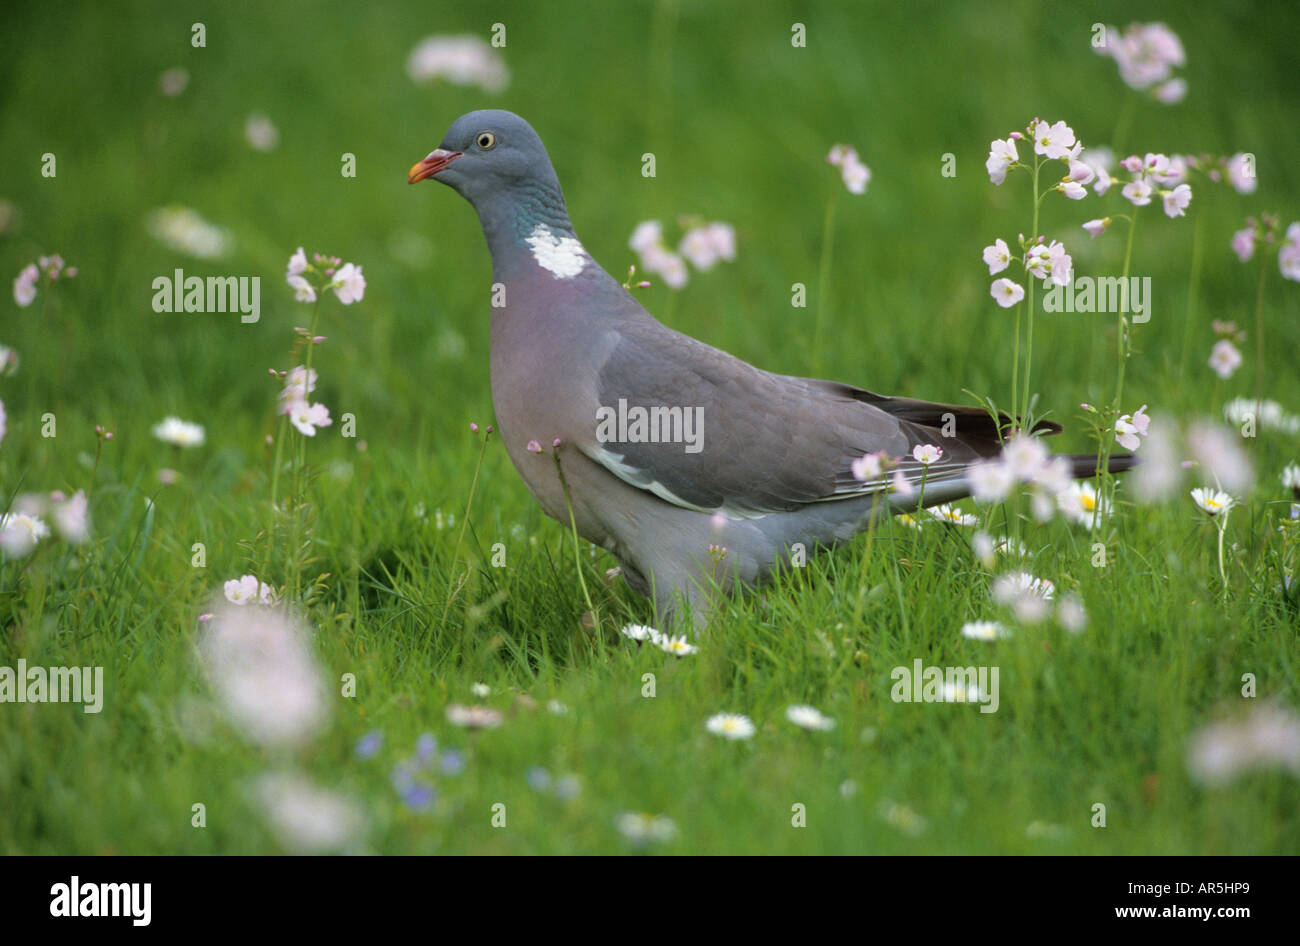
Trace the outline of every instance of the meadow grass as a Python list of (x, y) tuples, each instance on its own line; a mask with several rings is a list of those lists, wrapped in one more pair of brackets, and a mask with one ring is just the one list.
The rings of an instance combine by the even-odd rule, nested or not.
[[(1300, 218), (1300, 112), (1293, 91), (1295, 9), (1260, 2), (1223, 9), (1154, 2), (1141, 18), (1167, 21), (1187, 46), (1188, 101), (1169, 108), (1133, 96), (1087, 43), (1092, 22), (1129, 23), (1129, 5), (979, 4), (503, 4), (493, 13), (402, 4), (29, 5), (12, 12), (0, 62), (0, 182), (21, 217), (0, 244), (0, 272), (15, 274), (38, 254), (59, 252), (81, 272), (22, 310), (5, 299), (0, 341), (21, 352), (21, 370), (0, 382), (8, 429), (0, 448), (0, 492), (87, 490), (95, 528), (86, 546), (46, 541), (31, 557), (0, 563), (0, 664), (104, 666), (106, 703), (97, 716), (70, 705), (0, 705), (0, 853), (268, 853), (280, 850), (246, 787), (258, 774), (290, 765), (358, 802), (368, 821), (359, 849), (387, 853), (603, 853), (636, 849), (614, 827), (619, 812), (659, 812), (675, 821), (677, 837), (646, 849), (665, 853), (1294, 853), (1300, 846), (1297, 780), (1263, 771), (1211, 790), (1188, 776), (1188, 736), (1241, 704), (1242, 674), (1254, 674), (1260, 698), (1297, 705), (1296, 599), (1280, 592), (1281, 467), (1300, 458), (1296, 437), (1267, 431), (1248, 443), (1259, 486), (1229, 520), (1225, 591), (1212, 526), (1184, 495), (1165, 505), (1137, 506), (1121, 484), (1103, 568), (1093, 567), (1093, 535), (1062, 522), (1023, 526), (1033, 572), (1083, 599), (1089, 626), (1075, 635), (1047, 622), (992, 643), (961, 638), (962, 623), (1000, 616), (966, 530), (889, 524), (782, 577), (756, 597), (725, 603), (693, 656), (679, 659), (619, 636), (622, 623), (652, 623), (650, 604), (603, 575), (616, 562), (583, 543), (578, 556), (602, 623), (589, 627), (569, 528), (540, 514), (498, 443), (468, 429), (493, 423), (487, 368), (489, 259), (470, 206), (442, 187), (407, 188), (405, 173), (464, 111), (505, 106), (529, 119), (546, 141), (586, 248), (620, 278), (633, 258), (626, 239), (638, 220), (696, 214), (736, 226), (739, 255), (675, 293), (658, 283), (638, 297), (668, 324), (775, 372), (831, 377), (882, 392), (969, 404), (966, 389), (1004, 401), (1011, 389), (1012, 314), (990, 300), (981, 247), (1029, 228), (1024, 180), (993, 188), (983, 168), (989, 141), (1041, 114), (1116, 152), (1255, 153), (1261, 185), (1252, 197), (1201, 183), (1185, 220), (1146, 208), (1132, 272), (1152, 277), (1156, 301), (1127, 372), (1125, 406), (1172, 418), (1219, 416), (1226, 399), (1255, 394), (1254, 336), (1242, 371), (1221, 382), (1208, 369), (1212, 318), (1233, 319), (1254, 334), (1257, 268), (1239, 263), (1227, 244), (1248, 213)], [(278, 369), (309, 313), (280, 281), (286, 259), (299, 244), (363, 264), (369, 284), (361, 304), (322, 303), (314, 366), (336, 422), (307, 444), (309, 531), (300, 537), (314, 651), (332, 688), (354, 673), (356, 697), (334, 699), (330, 727), (296, 753), (255, 748), (213, 710), (194, 655), (202, 614), (225, 580), (258, 571), (266, 545)], [(1093, 452), (1079, 402), (1107, 403), (1115, 388), (1113, 316), (1038, 314), (1033, 353), (1038, 409), (1067, 426), (1054, 451)], [(508, 92), (412, 84), (403, 67), (414, 41), (428, 33), (487, 32), (495, 20), (507, 24)], [(261, 274), (262, 318), (153, 312), (151, 281), (180, 267), (191, 275)], [(891, 670), (915, 661), (1000, 667), (1000, 709), (892, 701)], [(1263, 395), (1300, 410), (1300, 289), (1268, 265)], [(168, 204), (188, 205), (233, 234), (233, 252), (213, 263), (178, 255), (149, 236), (146, 214)], [(1099, 202), (1045, 201), (1039, 229), (1069, 245), (1079, 272), (1118, 273), (1124, 231), (1091, 242), (1078, 228)], [(437, 776), (432, 808), (408, 809), (389, 777), (424, 732), (466, 755), (463, 772)], [(823, 156), (839, 141), (854, 144), (874, 174), (865, 196), (847, 195)], [(475, 682), (506, 718), (499, 729), (469, 732), (447, 724), (447, 705), (476, 703)], [(205, 445), (176, 453), (149, 432), (170, 413), (205, 425)], [(705, 731), (705, 719), (724, 710), (751, 716), (755, 738), (729, 743)], [(244, 118), (255, 110), (273, 118), (282, 142), (267, 154), (244, 144)], [(786, 706), (808, 703), (837, 721), (831, 732), (807, 733), (785, 721)], [(580, 781), (576, 799), (529, 787), (536, 766)], [(158, 74), (178, 65), (191, 74), (180, 97), (159, 95)], [(384, 734), (377, 756), (358, 759), (353, 746), (372, 731)], [(835, 196), (833, 258), (822, 253), (830, 197)], [(792, 309), (792, 283), (829, 293)], [(790, 47), (791, 23), (808, 25), (808, 49)], [(189, 46), (194, 21), (206, 23), (207, 48)], [(96, 465), (96, 423), (114, 432)], [(57, 155), (57, 178), (40, 177), (42, 154)], [(339, 175), (341, 154), (357, 156), (357, 178)], [(341, 413), (355, 414), (357, 438), (340, 436)], [(296, 578), (283, 570), (261, 576), (283, 590)], [(640, 176), (646, 151), (657, 154), (657, 177)], [(956, 177), (940, 176), (943, 154), (956, 155)], [(206, 828), (191, 826), (193, 804), (206, 805)]]

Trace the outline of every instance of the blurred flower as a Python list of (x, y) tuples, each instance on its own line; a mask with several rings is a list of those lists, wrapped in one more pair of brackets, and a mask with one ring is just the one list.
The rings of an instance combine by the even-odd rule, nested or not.
[(1211, 479), (1220, 487), (1231, 492), (1245, 492), (1253, 486), (1254, 473), (1251, 461), (1239, 445), (1240, 438), (1219, 426), (1198, 421), (1190, 426), (1186, 437), (1188, 450), (1203, 474)]
[(679, 244), (678, 252), (700, 271), (708, 271), (720, 260), (730, 261), (735, 259), (735, 238), (734, 229), (729, 225), (719, 222), (714, 222), (691, 228), (685, 234)]
[(1243, 357), (1237, 348), (1228, 339), (1221, 339), (1213, 346), (1212, 351), (1208, 364), (1219, 378), (1227, 380), (1243, 362)]
[(273, 123), (266, 115), (259, 113), (252, 113), (247, 118), (244, 130), (246, 139), (250, 146), (256, 150), (264, 152), (268, 152), (275, 149), (279, 142), (279, 132)]
[(407, 71), (410, 78), (419, 85), (443, 78), (454, 84), (466, 86), (477, 86), (489, 93), (499, 93), (509, 85), (509, 72), (500, 53), (481, 37), (471, 34), (459, 35), (436, 35), (425, 38), (415, 47), (407, 61)]
[(234, 244), (227, 231), (208, 222), (192, 209), (176, 204), (150, 212), (147, 219), (148, 229), (152, 236), (171, 250), (202, 259), (215, 259), (226, 255)]
[(503, 717), (500, 712), (486, 707), (478, 706), (465, 706), (453, 704), (447, 707), (446, 716), (449, 722), (460, 727), (472, 729), (496, 729), (503, 723)]
[(72, 497), (54, 502), (52, 512), (55, 526), (62, 538), (73, 544), (83, 544), (90, 536), (90, 520), (88, 510), (88, 498), (83, 490), (78, 490)]
[(1286, 238), (1279, 248), (1278, 261), (1280, 271), (1284, 278), (1294, 281), (1300, 281), (1300, 222), (1293, 222), (1286, 231)]
[(433, 787), (427, 784), (414, 781), (400, 792), (403, 804), (407, 809), (416, 812), (426, 810), (435, 802), (437, 795)]
[(315, 302), (317, 297), (315, 290), (307, 280), (300, 275), (290, 275), (286, 277), (288, 285), (294, 290), (294, 295), (295, 301), (308, 303)]
[(551, 777), (545, 768), (538, 766), (533, 766), (525, 774), (525, 779), (528, 783), (530, 787), (539, 792), (546, 790), (551, 785)]
[(281, 412), (287, 412), (287, 405), (297, 401), (306, 400), (308, 395), (316, 390), (318, 378), (318, 372), (313, 369), (308, 369), (304, 366), (296, 366), (287, 373), (282, 391), (280, 395), (280, 401), (286, 406)]
[(1135, 180), (1125, 185), (1120, 193), (1135, 206), (1144, 206), (1150, 203), (1153, 192), (1152, 185), (1144, 180)]
[[(463, 772), (466, 766), (466, 760), (463, 753), (453, 748), (443, 753), (439, 761), (440, 771), (445, 775), (455, 776)], [(480, 728), (496, 728), (494, 727), (476, 727)]]
[(14, 282), (13, 292), (16, 303), (21, 307), (28, 307), (36, 296), (36, 283), (40, 274), (35, 264), (29, 264), (21, 270)]
[(688, 272), (682, 257), (668, 249), (663, 240), (663, 226), (658, 220), (642, 221), (638, 224), (629, 240), (629, 247), (637, 252), (641, 268), (647, 272), (660, 275), (671, 289), (681, 289), (688, 280)]
[(1083, 605), (1079, 598), (1074, 595), (1068, 595), (1059, 602), (1057, 609), (1057, 618), (1063, 629), (1071, 633), (1079, 633), (1087, 627), (1087, 615)]
[(850, 193), (857, 194), (864, 193), (871, 177), (871, 173), (868, 167), (862, 163), (857, 152), (853, 147), (843, 144), (838, 144), (832, 147), (826, 158), (828, 163), (839, 168), (843, 182)]
[(238, 579), (233, 579), (226, 582), (224, 586), (224, 594), (226, 599), (233, 604), (241, 606), (251, 603), (269, 605), (274, 603), (274, 593), (272, 587), (268, 584), (259, 582), (258, 578), (253, 575), (245, 575)]
[(1175, 78), (1160, 84), (1153, 88), (1152, 94), (1156, 101), (1168, 105), (1176, 104), (1185, 98), (1187, 90), (1187, 82), (1181, 78)]
[(1038, 578), (1027, 572), (1017, 571), (1004, 574), (996, 578), (991, 588), (991, 595), (994, 601), (1010, 608), (1018, 620), (1025, 623), (1035, 623), (1044, 619), (1049, 611), (1048, 603), (1054, 596), (1055, 586), (1050, 580)]
[(1226, 785), (1242, 774), (1258, 770), (1281, 769), (1300, 778), (1300, 717), (1291, 709), (1277, 704), (1264, 704), (1251, 708), (1243, 720), (1212, 723), (1197, 730), (1189, 736), (1187, 761), (1189, 772), (1196, 781), (1213, 786)]
[(696, 653), (699, 648), (687, 642), (686, 636), (670, 637), (662, 634), (657, 642), (660, 649), (677, 657), (682, 657)]
[(201, 425), (184, 421), (174, 416), (169, 416), (152, 428), (153, 436), (165, 443), (184, 448), (200, 446), (205, 442), (205, 431)]
[(253, 783), (253, 795), (260, 803), (269, 826), (281, 845), (294, 853), (306, 854), (340, 850), (358, 841), (364, 833), (366, 824), (364, 814), (358, 805), (341, 795), (319, 788), (303, 776), (295, 773), (276, 773), (259, 776)]
[(1110, 217), (1091, 220), (1081, 226), (1094, 239), (1101, 235), (1109, 227)]
[(634, 843), (641, 844), (652, 841), (659, 842), (670, 841), (677, 836), (678, 830), (673, 820), (665, 816), (642, 813), (620, 813), (614, 820), (616, 829), (626, 838)]
[(310, 404), (305, 400), (289, 402), (286, 412), (292, 425), (305, 436), (314, 437), (318, 428), (331, 425), (332, 421), (327, 407), (321, 403)]
[[(898, 804), (887, 798), (880, 801), (877, 810), (882, 820), (906, 834), (916, 836), (924, 832), (927, 824), (926, 819), (909, 806)], [(944, 702), (981, 702), (981, 695), (977, 687), (973, 685), (965, 692), (957, 693), (952, 684), (945, 684), (943, 691)]]
[(850, 470), (855, 479), (865, 482), (879, 478), (887, 467), (889, 459), (885, 451), (876, 451), (851, 461)]
[(997, 459), (975, 461), (968, 466), (966, 473), (971, 489), (972, 498), (978, 503), (991, 503), (1000, 502), (1008, 496), (1016, 483), (1016, 474), (1001, 458)]
[(1161, 191), (1164, 210), (1168, 217), (1173, 218), (1185, 215), (1185, 210), (1192, 198), (1192, 193), (1189, 185), (1183, 183), (1168, 191)]
[(1251, 258), (1254, 252), (1256, 239), (1256, 232), (1254, 226), (1249, 226), (1234, 233), (1231, 242), (1231, 246), (1241, 262), (1246, 262)]
[(187, 86), (190, 78), (188, 71), (182, 68), (173, 68), (165, 71), (159, 76), (159, 89), (164, 96), (171, 97), (177, 96), (183, 92)]
[(754, 735), (756, 728), (751, 720), (746, 716), (737, 714), (721, 713), (709, 718), (706, 722), (706, 727), (710, 733), (724, 737), (729, 740), (747, 740)]
[(354, 748), (354, 755), (359, 759), (366, 760), (374, 757), (382, 747), (384, 739), (382, 731), (372, 730), (359, 739)]
[(826, 716), (812, 706), (804, 705), (792, 705), (787, 708), (786, 715), (788, 721), (801, 728), (811, 731), (828, 731), (834, 728), (835, 724), (834, 720)]
[(1253, 193), (1257, 187), (1257, 179), (1254, 162), (1243, 153), (1238, 153), (1225, 160), (1225, 167), (1226, 175), (1230, 184), (1236, 192), (1243, 194)]
[(281, 608), (251, 608), (222, 605), (205, 625), (199, 648), (202, 668), (226, 715), (254, 742), (264, 745), (289, 746), (302, 744), (316, 734), (328, 719), (328, 693), (320, 667), (311, 649), (306, 625)]
[(33, 551), (40, 540), (50, 535), (50, 529), (43, 520), (34, 515), (23, 512), (0, 513), (0, 549), (6, 558), (24, 558)]
[(947, 524), (965, 527), (972, 527), (980, 524), (977, 516), (966, 514), (949, 504), (943, 504), (938, 506), (927, 508), (927, 512), (936, 519)]
[(485, 684), (481, 683), (476, 683), (471, 686), (471, 693), (476, 697), (480, 699), (486, 698), (491, 692), (491, 688)]
[[(1113, 27), (1108, 27), (1105, 44), (1095, 49), (1097, 53), (1114, 59), (1124, 82), (1132, 88), (1141, 91), (1170, 79), (1174, 67), (1182, 67), (1185, 63), (1185, 54), (1179, 38), (1163, 23), (1132, 23), (1120, 35)], [(1181, 98), (1176, 87), (1172, 90), (1157, 90), (1153, 93), (1158, 100), (1164, 101), (1161, 95), (1176, 101)]]
[(1292, 490), (1298, 500), (1300, 500), (1300, 465), (1292, 464), (1284, 468), (1280, 477), (1281, 483), (1284, 487)]
[(1241, 428), (1250, 418), (1263, 429), (1280, 431), (1292, 434), (1300, 433), (1300, 416), (1286, 412), (1278, 402), (1268, 399), (1260, 401), (1239, 397), (1231, 400), (1224, 405), (1223, 412), (1226, 421)]
[(990, 641), (1000, 638), (1010, 637), (1012, 632), (999, 622), (989, 621), (981, 621), (979, 622), (966, 622), (961, 629), (961, 636), (970, 639), (984, 641)]
[(1056, 494), (1057, 504), (1068, 520), (1091, 529), (1101, 524), (1109, 516), (1109, 503), (1102, 500), (1102, 506), (1098, 508), (1099, 500), (1095, 486), (1091, 483), (1072, 483), (1067, 488)]

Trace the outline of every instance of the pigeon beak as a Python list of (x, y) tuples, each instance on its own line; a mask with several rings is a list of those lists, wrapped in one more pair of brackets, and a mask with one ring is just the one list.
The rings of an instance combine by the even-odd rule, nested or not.
[(439, 148), (430, 153), (427, 157), (413, 165), (408, 174), (408, 184), (414, 184), (433, 176), (445, 169), (450, 163), (462, 156), (462, 152), (455, 152)]

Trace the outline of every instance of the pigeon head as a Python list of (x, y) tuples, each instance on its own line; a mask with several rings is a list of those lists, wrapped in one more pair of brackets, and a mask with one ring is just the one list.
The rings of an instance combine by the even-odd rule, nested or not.
[(553, 226), (561, 222), (568, 230), (568, 220), (559, 183), (543, 143), (531, 126), (516, 114), (502, 110), (480, 110), (465, 114), (452, 123), (439, 147), (409, 169), (408, 180), (411, 185), (430, 178), (450, 186), (476, 208), (486, 229), (506, 221), (497, 219), (503, 216), (517, 216), (519, 210), (531, 210), (532, 220), (519, 220), (521, 224), (543, 222)]

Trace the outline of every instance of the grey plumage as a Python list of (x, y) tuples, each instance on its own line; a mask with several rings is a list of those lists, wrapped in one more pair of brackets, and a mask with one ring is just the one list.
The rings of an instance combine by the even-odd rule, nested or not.
[[(916, 444), (938, 443), (945, 455), (926, 472), (925, 505), (950, 501), (970, 493), (965, 471), (970, 462), (999, 453), (998, 425), (981, 409), (882, 396), (850, 385), (768, 373), (661, 324), (587, 254), (574, 233), (556, 174), (539, 137), (524, 120), (507, 111), (470, 112), (453, 123), (439, 148), (410, 170), (411, 183), (431, 177), (454, 188), (476, 208), (492, 258), (494, 282), (505, 285), (505, 304), (491, 310), (491, 388), (503, 444), (524, 482), (548, 514), (567, 525), (568, 511), (553, 459), (526, 449), (532, 439), (549, 450), (556, 439), (579, 533), (614, 554), (634, 589), (653, 596), (662, 620), (672, 620), (683, 600), (697, 617), (707, 613), (715, 581), (723, 590), (760, 584), (798, 543), (810, 550), (847, 541), (865, 528), (873, 512), (907, 510), (916, 502), (854, 479), (849, 465), (862, 454), (879, 450), (903, 459), (903, 474), (918, 480), (921, 468), (909, 456)], [(698, 410), (704, 428), (698, 452), (688, 452), (682, 443), (599, 439), (599, 411), (621, 403), (635, 407)], [(1095, 457), (1071, 457), (1076, 476), (1092, 475)], [(726, 546), (723, 562), (711, 561), (708, 546)], [(1131, 457), (1116, 456), (1111, 470), (1130, 467)], [(953, 437), (940, 432), (949, 415), (956, 427)], [(1038, 430), (1054, 434), (1060, 428), (1043, 423)]]

